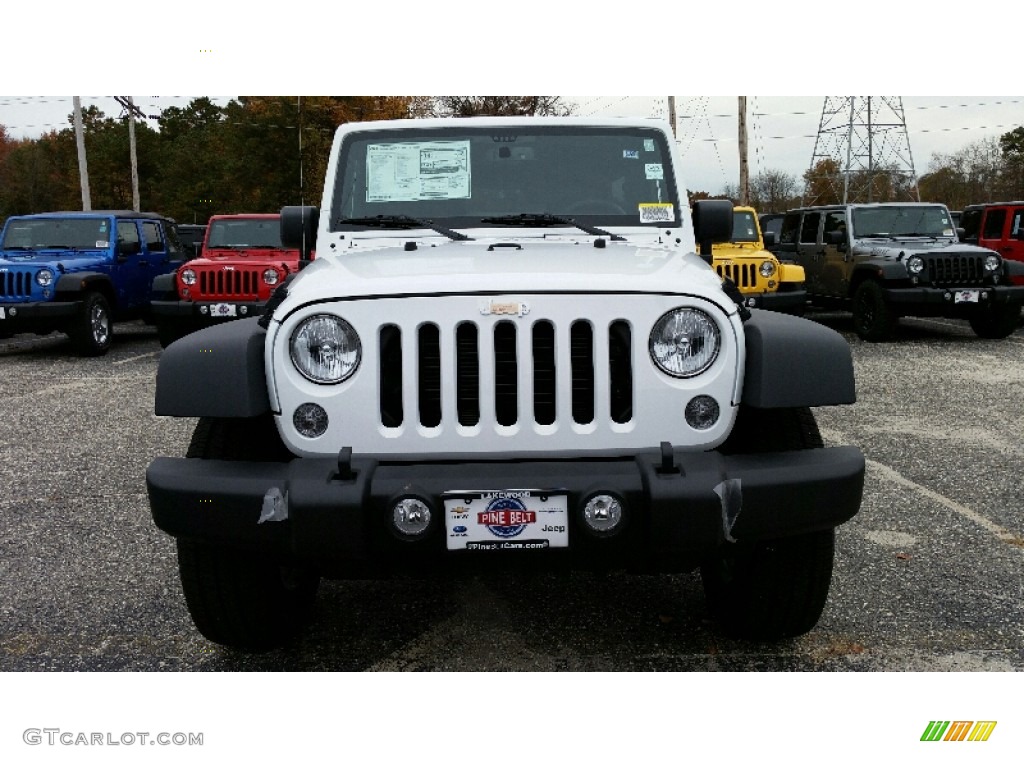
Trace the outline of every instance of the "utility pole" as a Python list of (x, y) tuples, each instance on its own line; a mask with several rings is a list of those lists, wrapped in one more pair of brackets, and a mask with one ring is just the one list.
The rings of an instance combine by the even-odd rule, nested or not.
[(131, 96), (123, 97), (114, 96), (115, 100), (123, 107), (122, 119), (127, 114), (128, 120), (132, 187), (133, 203), (133, 210), (137, 212), (140, 210), (140, 201), (135, 134), (135, 117), (145, 118), (144, 114), (134, 104)]
[(81, 100), (79, 96), (73, 96), (73, 119), (77, 150), (83, 211), (91, 211), (91, 198), (89, 184), (86, 154), (85, 150), (81, 106)]
[(673, 96), (668, 96), (668, 104), (669, 120), (673, 133), (673, 137), (676, 137), (676, 121), (677, 123), (675, 97)]
[(741, 95), (738, 99), (738, 139), (740, 156), (739, 161), (740, 179), (739, 183), (740, 205), (749, 205), (749, 174), (747, 128), (746, 118), (747, 106), (747, 97)]

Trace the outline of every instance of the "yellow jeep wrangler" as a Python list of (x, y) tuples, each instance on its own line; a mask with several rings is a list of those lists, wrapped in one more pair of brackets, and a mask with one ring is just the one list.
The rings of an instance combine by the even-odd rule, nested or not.
[(746, 306), (787, 312), (793, 314), (802, 314), (807, 297), (804, 285), (805, 277), (804, 267), (796, 264), (780, 262), (765, 246), (756, 211), (749, 206), (734, 206), (732, 241), (727, 243), (714, 243), (712, 250), (714, 268), (722, 278), (731, 280), (741, 293)]

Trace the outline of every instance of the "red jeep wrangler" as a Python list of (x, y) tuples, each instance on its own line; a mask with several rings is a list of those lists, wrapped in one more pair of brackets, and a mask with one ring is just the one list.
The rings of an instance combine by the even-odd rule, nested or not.
[[(1024, 201), (968, 205), (961, 212), (959, 226), (962, 230), (960, 236), (962, 241), (988, 248), (997, 252), (1004, 258), (1024, 262)], [(1024, 277), (1016, 276), (1011, 278), (1016, 285), (1024, 285)]]
[(211, 216), (198, 258), (188, 261), (175, 272), (153, 280), (152, 311), (160, 342), (163, 347), (196, 330), (223, 321), (260, 315), (271, 294), (290, 275), (302, 267), (299, 250), (281, 246), (279, 214), (238, 214)]

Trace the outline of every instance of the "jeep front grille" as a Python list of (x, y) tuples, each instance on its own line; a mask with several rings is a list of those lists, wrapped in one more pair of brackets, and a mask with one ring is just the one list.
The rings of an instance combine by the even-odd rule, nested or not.
[(971, 255), (954, 254), (950, 255), (925, 255), (925, 260), (927, 272), (927, 280), (933, 285), (945, 285), (982, 284), (985, 275), (984, 266), (984, 257), (979, 255)]
[(22, 299), (27, 298), (31, 295), (32, 287), (32, 275), (28, 272), (15, 271), (17, 272), (10, 272), (0, 273), (0, 297), (7, 299)]
[(241, 299), (254, 299), (258, 296), (260, 273), (260, 269), (212, 269), (199, 271), (199, 292), (201, 296), (206, 297)]
[(716, 270), (721, 278), (732, 280), (740, 290), (751, 290), (757, 288), (758, 270), (756, 264), (744, 262), (736, 264), (722, 264), (716, 265)]
[[(604, 398), (613, 423), (628, 424), (633, 414), (632, 334), (629, 324), (617, 320), (604, 329), (596, 328), (587, 320), (574, 320), (564, 328), (547, 319), (525, 326), (506, 319), (487, 327), (465, 320), (452, 329), (453, 343), (445, 343), (441, 327), (428, 322), (409, 332), (389, 323), (379, 330), (379, 418), (383, 427), (401, 427), (409, 417), (422, 427), (433, 428), (453, 418), (463, 427), (477, 427), (483, 413), (493, 414), (494, 421), (504, 428), (527, 422), (546, 427), (567, 419), (581, 425), (593, 423), (599, 398)], [(446, 374), (454, 378), (454, 396), (450, 402), (455, 414), (446, 414), (443, 406)], [(417, 364), (412, 375), (402, 361), (410, 354)], [(403, 402), (415, 404), (416, 414), (406, 414)], [(446, 360), (441, 350), (449, 348), (454, 359)], [(562, 358), (557, 350), (565, 348), (569, 353)], [(531, 391), (520, 392), (524, 380)], [(413, 350), (402, 348), (411, 342)]]

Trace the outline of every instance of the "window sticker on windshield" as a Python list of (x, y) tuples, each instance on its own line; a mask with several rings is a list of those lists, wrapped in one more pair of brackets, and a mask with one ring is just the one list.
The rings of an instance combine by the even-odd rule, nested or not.
[(652, 139), (644, 139), (644, 145), (645, 151), (651, 152), (655, 151), (655, 141)]
[(639, 206), (640, 219), (641, 223), (654, 223), (671, 222), (675, 220), (674, 207), (673, 203), (640, 203)]
[(645, 165), (645, 171), (646, 179), (651, 180), (655, 179), (660, 180), (664, 178), (662, 164), (658, 163), (649, 163)]
[(948, 236), (950, 237), (954, 235), (954, 231), (948, 228), (943, 230), (943, 236)]
[(639, 152), (636, 150), (623, 150), (623, 159), (639, 159)]
[(105, 248), (109, 247), (109, 241), (98, 240), (96, 243), (95, 247), (98, 248)]
[(434, 141), (376, 144), (367, 146), (366, 164), (367, 182), (366, 202), (396, 202), (430, 200), (468, 199), (471, 194), (470, 141)]

